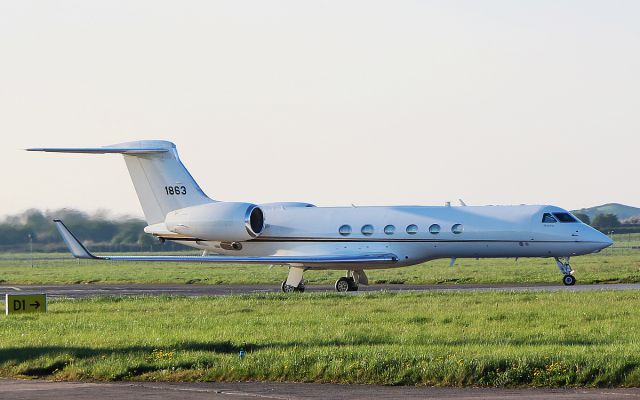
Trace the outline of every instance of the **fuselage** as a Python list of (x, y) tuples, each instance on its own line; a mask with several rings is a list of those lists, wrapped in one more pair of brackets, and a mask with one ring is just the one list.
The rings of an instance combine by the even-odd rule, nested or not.
[(562, 208), (546, 205), (435, 207), (426, 206), (354, 207), (318, 207), (279, 205), (261, 205), (265, 218), (265, 226), (261, 235), (255, 239), (231, 244), (222, 242), (191, 240), (182, 243), (214, 253), (229, 255), (263, 256), (274, 255), (307, 255), (351, 253), (392, 253), (398, 256), (397, 266), (406, 266), (440, 258), (535, 257), (566, 257), (593, 253), (611, 245), (612, 241), (607, 236), (578, 220)]
[(304, 291), (303, 272), (308, 269), (346, 269), (347, 275), (336, 280), (336, 290), (340, 292), (357, 290), (359, 285), (369, 283), (364, 269), (407, 266), (439, 258), (538, 257), (554, 257), (565, 285), (572, 285), (576, 282), (568, 257), (596, 252), (611, 245), (612, 241), (600, 232), (582, 223), (564, 209), (553, 206), (473, 206), (451, 207), (399, 206), (375, 207), (318, 207), (305, 203), (278, 203), (260, 204), (216, 201), (205, 194), (179, 159), (175, 145), (167, 141), (150, 140), (130, 142), (94, 148), (33, 148), (28, 150), (60, 153), (117, 154), (123, 155), (148, 225), (144, 231), (163, 240), (171, 240), (206, 251), (200, 256), (97, 256), (88, 251), (60, 220), (55, 221), (58, 230), (74, 257), (86, 259), (159, 262), (165, 261), (288, 265), (289, 273), (281, 287), (284, 292)]

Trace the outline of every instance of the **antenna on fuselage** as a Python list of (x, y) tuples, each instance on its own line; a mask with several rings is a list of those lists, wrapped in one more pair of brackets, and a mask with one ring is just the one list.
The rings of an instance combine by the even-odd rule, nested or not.
[(467, 205), (462, 199), (458, 199), (461, 206), (467, 206)]

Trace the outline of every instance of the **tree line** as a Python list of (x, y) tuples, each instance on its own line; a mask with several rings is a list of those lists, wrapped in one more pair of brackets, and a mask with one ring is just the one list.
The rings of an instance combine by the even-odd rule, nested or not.
[(170, 251), (186, 249), (184, 247), (171, 242), (163, 244), (148, 234), (144, 233), (146, 222), (138, 218), (130, 217), (122, 217), (114, 218), (106, 212), (98, 212), (91, 214), (77, 210), (64, 209), (42, 211), (34, 208), (18, 214), (7, 216), (0, 224), (0, 250), (5, 251), (27, 251), (32, 244), (34, 251), (67, 251), (52, 219), (61, 219), (72, 232), (92, 249), (116, 251)]
[(604, 233), (608, 233), (612, 231), (620, 233), (636, 233), (640, 232), (640, 216), (636, 216), (621, 220), (615, 214), (609, 213), (600, 213), (595, 215), (592, 220), (587, 214), (580, 212), (573, 212), (574, 215), (583, 222), (599, 230)]

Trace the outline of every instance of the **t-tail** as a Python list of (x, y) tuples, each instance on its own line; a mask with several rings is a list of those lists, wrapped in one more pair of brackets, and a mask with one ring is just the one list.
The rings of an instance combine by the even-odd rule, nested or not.
[(164, 222), (167, 214), (172, 211), (192, 206), (215, 202), (205, 194), (179, 159), (175, 144), (168, 141), (152, 140), (130, 142), (95, 148), (32, 148), (26, 150), (35, 151), (69, 153), (110, 154), (114, 153), (123, 154), (124, 158), (148, 225), (152, 225)]

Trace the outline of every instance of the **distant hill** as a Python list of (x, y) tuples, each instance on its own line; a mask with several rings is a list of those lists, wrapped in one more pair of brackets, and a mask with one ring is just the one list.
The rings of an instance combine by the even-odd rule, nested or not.
[(580, 212), (588, 215), (591, 220), (598, 214), (607, 214), (605, 213), (615, 214), (618, 218), (620, 220), (626, 219), (635, 216), (640, 216), (640, 208), (625, 205), (616, 203), (611, 203), (602, 205), (589, 208), (584, 208), (579, 210), (575, 210), (572, 212)]

